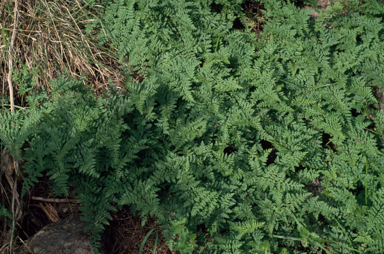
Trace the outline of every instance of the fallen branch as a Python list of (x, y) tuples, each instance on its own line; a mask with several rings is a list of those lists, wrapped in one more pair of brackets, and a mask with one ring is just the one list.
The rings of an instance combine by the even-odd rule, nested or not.
[(54, 202), (58, 203), (63, 202), (79, 202), (79, 199), (62, 199), (52, 198), (48, 198), (38, 197), (32, 196), (32, 200), (42, 201), (49, 202)]

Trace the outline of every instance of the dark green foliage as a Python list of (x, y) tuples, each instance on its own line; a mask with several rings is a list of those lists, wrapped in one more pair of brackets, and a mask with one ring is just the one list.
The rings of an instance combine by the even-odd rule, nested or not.
[[(180, 0), (158, 1), (115, 0), (107, 7), (101, 20), (104, 30), (99, 35), (100, 44), (110, 40), (119, 50), (120, 60), (135, 68), (126, 70), (128, 97), (111, 92), (106, 99), (95, 99), (85, 91), (80, 91), (80, 81), (61, 80), (53, 82), (52, 102), (47, 101), (40, 107), (12, 117), (2, 115), (1, 124), (7, 124), (0, 138), (15, 151), (19, 151), (23, 140), (29, 140), (31, 147), (26, 150), (26, 166), (29, 177), (24, 186), (29, 188), (45, 170), (51, 176), (56, 194), (67, 194), (68, 186), (75, 186), (82, 203), (81, 208), (95, 233), (102, 231), (113, 209), (112, 202), (133, 207), (144, 219), (147, 214), (156, 216), (162, 223), (170, 247), (185, 253), (197, 252), (204, 253), (288, 253), (297, 246), (305, 253), (376, 253), (383, 248), (384, 164), (383, 149), (384, 113), (377, 110), (378, 104), (373, 94), (373, 86), (382, 85), (384, 69), (383, 16), (380, 8), (372, 9), (367, 0), (364, 6), (352, 0), (346, 9), (337, 2), (315, 21), (310, 19), (308, 10), (301, 10), (292, 3), (275, 0), (264, 0), (266, 22), (262, 36), (258, 39), (246, 29), (242, 31), (233, 28), (234, 19), (241, 14), (240, 1), (192, 1)], [(308, 183), (320, 179), (322, 187), (318, 193), (308, 191)], [(141, 82), (132, 77), (134, 72), (144, 78)], [(89, 27), (102, 29), (95, 23)]]

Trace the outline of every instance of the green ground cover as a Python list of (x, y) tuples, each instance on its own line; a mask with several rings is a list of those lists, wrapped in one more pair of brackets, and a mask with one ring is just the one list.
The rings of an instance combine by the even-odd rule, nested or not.
[(240, 6), (245, 1), (188, 1), (184, 0), (144, 1), (102, 1), (101, 17), (87, 24), (87, 32), (100, 31), (94, 36), (100, 45), (109, 43), (116, 48), (128, 93), (119, 93), (112, 85), (110, 91), (97, 98), (82, 86), (82, 80), (62, 76), (51, 82), (51, 93), (33, 92), (26, 99), (30, 108), (13, 113), (5, 112), (0, 116), (2, 129), (0, 139), (16, 156), (27, 140), (30, 147), (24, 148), (25, 174), (22, 196), (37, 182), (45, 171), (50, 177), (55, 195), (68, 195), (69, 187), (75, 187), (86, 220), (91, 221), (95, 247), (112, 211), (117, 210), (112, 204), (130, 205), (132, 211), (140, 213), (144, 224), (148, 214), (158, 219), (170, 249), (186, 253), (378, 253), (384, 248), (384, 164), (383, 149), (384, 113), (374, 95), (375, 88), (383, 86), (384, 64), (384, 8), (381, 0), (334, 2), (315, 19), (310, 17), (311, 10), (300, 8), (300, 4), (276, 0), (263, 0), (258, 21), (263, 20), (262, 29), (255, 34)]

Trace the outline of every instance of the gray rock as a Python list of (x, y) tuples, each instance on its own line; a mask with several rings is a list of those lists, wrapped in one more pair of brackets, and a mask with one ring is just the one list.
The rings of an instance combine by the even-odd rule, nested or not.
[[(91, 231), (83, 229), (89, 223), (80, 220), (80, 213), (64, 219), (50, 224), (46, 226), (25, 242), (28, 247), (24, 246), (22, 249), (23, 253), (46, 254), (94, 254), (93, 249), (90, 243)], [(106, 236), (102, 234), (102, 240), (99, 254), (108, 254), (108, 240)]]

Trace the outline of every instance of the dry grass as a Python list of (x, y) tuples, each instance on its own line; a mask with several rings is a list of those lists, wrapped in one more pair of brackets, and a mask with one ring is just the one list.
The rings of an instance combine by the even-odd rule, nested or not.
[[(118, 57), (113, 53), (116, 49), (108, 45), (98, 45), (93, 38), (95, 32), (87, 35), (85, 24), (95, 17), (101, 16), (98, 11), (104, 7), (95, 5), (92, 9), (88, 7), (85, 0), (1, 0), (0, 5), (1, 34), (0, 47), (1, 99), (2, 111), (9, 110), (14, 112), (13, 104), (16, 108), (29, 107), (24, 98), (29, 95), (26, 90), (25, 83), (19, 74), (24, 68), (24, 73), (32, 74), (33, 89), (41, 88), (49, 92), (51, 90), (49, 80), (56, 78), (59, 71), (66, 69), (69, 75), (73, 77), (85, 76), (84, 85), (93, 90), (95, 96), (99, 96), (112, 80), (117, 88), (125, 92), (121, 66), (118, 62)], [(15, 247), (21, 244), (46, 224), (56, 220), (64, 218), (78, 211), (76, 203), (66, 203), (32, 200), (31, 197), (53, 198), (48, 181), (43, 179), (35, 187), (33, 191), (29, 193), (21, 201), (19, 193), (21, 189), (22, 177), (20, 171), (18, 161), (10, 157), (5, 149), (1, 146), (0, 188), (1, 198), (0, 203), (13, 214), (9, 224), (0, 220), (0, 254), (7, 253), (14, 253)], [(157, 224), (155, 218), (150, 218), (143, 228), (140, 218), (131, 214), (127, 207), (122, 210), (112, 214), (114, 219), (111, 223), (110, 236), (114, 244), (113, 253), (137, 253), (147, 232)], [(147, 241), (143, 253), (152, 253), (155, 232)], [(156, 253), (171, 253), (167, 247), (164, 240), (160, 237), (161, 248), (158, 247)]]
[[(100, 46), (91, 38), (95, 34), (86, 35), (85, 24), (90, 21), (90, 16), (99, 17), (97, 10), (103, 8), (97, 5), (88, 10), (85, 5), (85, 0), (74, 0), (74, 2), (62, 0), (58, 1), (52, 0), (24, 0), (19, 2), (17, 11), (18, 15), (14, 14), (15, 3), (8, 0), (0, 5), (1, 26), (4, 36), (0, 43), (0, 51), (1, 73), (8, 73), (12, 70), (23, 70), (22, 62), (29, 70), (34, 72), (35, 88), (44, 88), (49, 93), (50, 89), (49, 80), (57, 78), (57, 72), (66, 69), (71, 76), (80, 77), (83, 73), (88, 80), (83, 84), (92, 87), (96, 94), (100, 94), (111, 78), (116, 86), (122, 89), (124, 80), (116, 57), (112, 53), (115, 49), (107, 45)], [(2, 94), (9, 95), (8, 82), (3, 74), (2, 79)], [(9, 59), (8, 55), (10, 44), (13, 48), (13, 68), (9, 68)], [(17, 93), (19, 84), (15, 83), (15, 103), (21, 102), (20, 94)], [(16, 38), (11, 42), (15, 24), (16, 28)], [(16, 25), (15, 16), (19, 16)], [(76, 17), (71, 16), (77, 11)]]

